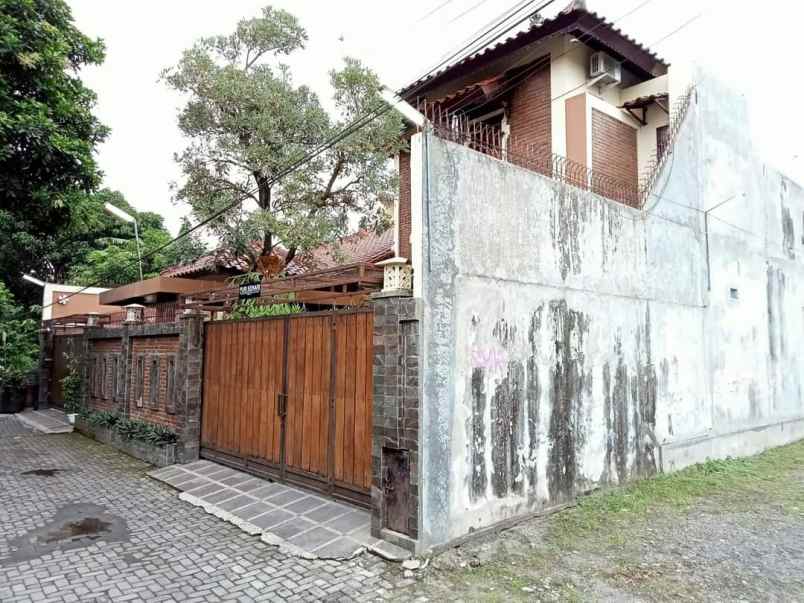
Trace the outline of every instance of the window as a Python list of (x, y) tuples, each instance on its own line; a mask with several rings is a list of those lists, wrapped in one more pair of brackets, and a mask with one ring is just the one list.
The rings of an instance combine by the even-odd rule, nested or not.
[(102, 364), (100, 392), (101, 397), (105, 399), (109, 397), (108, 392), (108, 370), (109, 360), (108, 355), (104, 355), (101, 360)]
[(102, 360), (100, 356), (96, 356), (94, 364), (93, 394), (97, 398), (101, 397), (101, 383), (102, 375), (101, 360)]
[(135, 396), (136, 404), (139, 408), (142, 406), (144, 389), (144, 355), (139, 355), (137, 359), (135, 381)]
[(661, 126), (656, 129), (657, 151), (657, 159), (661, 159), (665, 153), (667, 149), (668, 142), (669, 126), (665, 125), (666, 126)]
[(166, 412), (171, 414), (175, 413), (176, 387), (175, 362), (175, 356), (170, 356), (167, 361), (166, 390)]
[(115, 401), (119, 396), (118, 385), (119, 355), (114, 355), (112, 365), (112, 379), (111, 396)]
[(159, 358), (156, 356), (152, 356), (150, 361), (149, 382), (149, 403), (153, 406), (158, 406), (159, 381)]

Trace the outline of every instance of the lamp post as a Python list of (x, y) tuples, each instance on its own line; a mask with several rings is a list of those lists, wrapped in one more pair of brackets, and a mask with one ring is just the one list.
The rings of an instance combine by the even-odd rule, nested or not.
[(22, 278), (26, 281), (38, 286), (43, 287), (45, 287), (45, 282), (28, 274), (24, 274)]
[(143, 280), (142, 262), (140, 244), (137, 222), (135, 218), (126, 212), (109, 203), (107, 201), (104, 205), (105, 210), (110, 214), (125, 222), (132, 223), (134, 224), (134, 229), (138, 255), (139, 265), (139, 272), (140, 280)]

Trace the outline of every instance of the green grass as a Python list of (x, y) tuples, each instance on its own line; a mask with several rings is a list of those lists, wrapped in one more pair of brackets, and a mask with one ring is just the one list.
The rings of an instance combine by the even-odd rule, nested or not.
[(722, 508), (736, 509), (757, 503), (757, 499), (772, 497), (776, 505), (781, 503), (788, 512), (804, 513), (804, 494), (798, 480), (785, 479), (791, 472), (804, 469), (804, 441), (773, 449), (754, 457), (710, 461), (692, 466), (677, 472), (635, 482), (626, 486), (599, 492), (579, 499), (577, 506), (560, 513), (552, 518), (549, 532), (550, 540), (555, 544), (568, 547), (597, 531), (610, 532), (608, 540), (613, 544), (619, 539), (618, 532), (609, 530), (615, 524), (622, 527), (644, 517), (647, 513), (664, 508), (683, 509), (705, 497), (716, 496)]

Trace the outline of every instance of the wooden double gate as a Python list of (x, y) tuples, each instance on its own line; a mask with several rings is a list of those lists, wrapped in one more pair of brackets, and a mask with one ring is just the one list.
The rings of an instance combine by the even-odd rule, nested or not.
[(241, 321), (213, 321), (206, 324), (201, 442), (201, 456), (260, 475), (303, 484), (368, 506), (371, 477), (372, 370), (373, 312), (362, 311), (305, 314)]

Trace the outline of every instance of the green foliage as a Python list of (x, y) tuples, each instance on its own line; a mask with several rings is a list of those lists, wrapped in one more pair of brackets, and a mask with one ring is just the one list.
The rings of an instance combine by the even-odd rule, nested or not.
[(259, 318), (301, 313), (305, 310), (298, 304), (287, 303), (277, 304), (260, 304), (255, 300), (244, 300), (235, 304), (228, 316), (229, 319), (237, 320)]
[(96, 99), (94, 93), (85, 87), (78, 75), (82, 66), (102, 63), (104, 53), (103, 44), (84, 35), (74, 27), (70, 9), (64, 0), (0, 0), (0, 197), (3, 201), (0, 211), (0, 271), (6, 284), (25, 305), (36, 302), (42, 291), (20, 282), (18, 275), (30, 271), (47, 276), (51, 269), (50, 254), (57, 250), (53, 240), (69, 219), (75, 194), (92, 190), (98, 185), (100, 177), (94, 155), (97, 146), (109, 133), (92, 114)]
[[(78, 285), (89, 285), (99, 282), (106, 286), (119, 286), (139, 279), (137, 245), (132, 224), (123, 222), (104, 212), (104, 204), (108, 202), (125, 211), (137, 219), (143, 252), (165, 244), (173, 238), (164, 226), (162, 217), (156, 213), (136, 211), (119, 192), (104, 189), (95, 193), (87, 195), (74, 204), (71, 214), (73, 218), (58, 239), (64, 251), (58, 255), (64, 260), (57, 264), (71, 283)], [(181, 249), (170, 247), (161, 252), (143, 260), (143, 278), (149, 278), (158, 275), (161, 270), (191, 256), (197, 252), (199, 256), (207, 250), (196, 241), (186, 241)]]
[(27, 375), (33, 370), (37, 363), (38, 353), (37, 322), (29, 318), (26, 310), (16, 304), (13, 296), (0, 281), (0, 389), (19, 386)]
[[(772, 489), (790, 482), (784, 477), (804, 465), (804, 440), (788, 446), (772, 449), (753, 457), (709, 461), (691, 466), (680, 471), (634, 482), (622, 487), (601, 492), (579, 499), (577, 506), (557, 515), (551, 527), (550, 534), (551, 541), (570, 547), (597, 531), (610, 528), (615, 524), (628, 525), (655, 509), (684, 509), (706, 496), (719, 495), (735, 504), (739, 501), (750, 501), (757, 497), (765, 497)], [(792, 507), (804, 510), (804, 493), (799, 487), (791, 497), (790, 492), (779, 492), (782, 499), (789, 498)]]
[(94, 426), (112, 428), (116, 426), (122, 419), (122, 417), (118, 413), (109, 411), (97, 411), (95, 412), (90, 412), (87, 417), (88, 422)]
[(135, 440), (145, 442), (157, 446), (163, 446), (177, 442), (178, 436), (174, 431), (164, 426), (152, 424), (144, 421), (121, 417), (118, 413), (106, 411), (95, 411), (82, 416), (93, 426), (113, 429), (122, 437), (127, 440)]
[(80, 373), (76, 367), (71, 367), (67, 375), (61, 381), (64, 400), (64, 411), (67, 413), (80, 413), (83, 406), (83, 399), (84, 385)]
[[(373, 215), (377, 205), (394, 196), (395, 177), (389, 168), (389, 158), (401, 145), (402, 121), (395, 112), (384, 113), (290, 175), (274, 183), (285, 168), (300, 159), (354, 119), (382, 106), (377, 76), (357, 60), (346, 58), (341, 69), (330, 72), (336, 118), (330, 117), (309, 87), (294, 83), (290, 69), (278, 59), (303, 47), (308, 35), (293, 15), (267, 6), (260, 17), (240, 21), (233, 34), (202, 39), (184, 53), (179, 63), (162, 74), (168, 85), (189, 98), (179, 117), (179, 126), (191, 143), (177, 158), (186, 181), (177, 191), (177, 200), (188, 202), (196, 216), (203, 220), (238, 198), (251, 199), (257, 211), (232, 211), (211, 224), (221, 241), (239, 254), (263, 255), (280, 242), (288, 248), (288, 262), (298, 250), (308, 249), (347, 233), (350, 214)], [(249, 242), (263, 240), (262, 249), (255, 251)]]
[(177, 442), (177, 434), (164, 426), (151, 424), (146, 422), (134, 419), (121, 419), (113, 427), (119, 435), (125, 439), (145, 442), (157, 446), (163, 446)]

